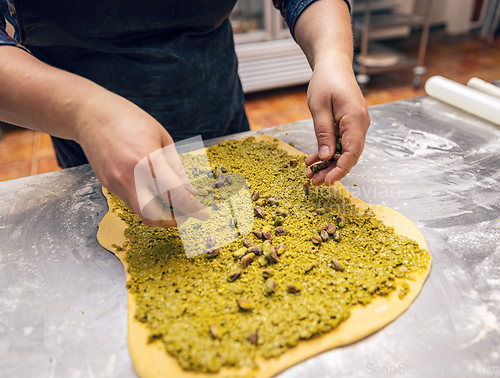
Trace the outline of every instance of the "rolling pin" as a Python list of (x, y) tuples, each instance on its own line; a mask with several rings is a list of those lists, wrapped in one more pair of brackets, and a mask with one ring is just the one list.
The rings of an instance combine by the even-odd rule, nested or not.
[(498, 87), (494, 85), (476, 77), (472, 77), (467, 83), (468, 88), (469, 87), (490, 95), (495, 97), (500, 98), (500, 87)]
[(440, 76), (432, 76), (425, 84), (425, 90), (428, 95), (434, 98), (477, 116), (496, 124), (500, 126), (500, 99), (468, 87)]

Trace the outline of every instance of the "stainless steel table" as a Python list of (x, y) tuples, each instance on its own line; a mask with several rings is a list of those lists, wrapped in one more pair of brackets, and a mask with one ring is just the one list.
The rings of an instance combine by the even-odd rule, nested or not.
[[(441, 377), (451, 374), (474, 377), (476, 372), (491, 376), (500, 376), (500, 128), (427, 97), (370, 107), (373, 122), (368, 134), (364, 153), (359, 163), (343, 182), (349, 191), (369, 203), (383, 204), (398, 210), (417, 224), (427, 240), (433, 259), (432, 271), (418, 299), (400, 318), (374, 335), (349, 346), (330, 351), (302, 363), (280, 374), (279, 378), (308, 377), (424, 376)], [(0, 183), (0, 377), (135, 377), (127, 349), (125, 276), (121, 265), (114, 255), (102, 249), (96, 239), (97, 225), (107, 210), (106, 202), (100, 191), (100, 186), (88, 165), (76, 168)], [(311, 119), (260, 131), (297, 144), (297, 149), (310, 153), (316, 146)]]

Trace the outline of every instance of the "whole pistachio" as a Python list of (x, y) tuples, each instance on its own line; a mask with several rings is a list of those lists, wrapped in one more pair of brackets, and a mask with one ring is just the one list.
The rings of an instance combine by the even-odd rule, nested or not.
[(286, 235), (288, 232), (285, 227), (281, 226), (277, 227), (276, 227), (275, 231), (276, 235)]
[(232, 253), (232, 256), (236, 258), (242, 258), (248, 251), (246, 247), (243, 247), (237, 250)]
[(227, 281), (232, 282), (239, 278), (241, 274), (241, 270), (239, 269), (235, 269), (237, 270), (233, 270), (229, 275), (228, 274)]
[(340, 232), (339, 231), (335, 231), (333, 235), (333, 239), (337, 242), (340, 242), (342, 237)]
[(254, 244), (252, 239), (248, 237), (245, 237), (243, 240), (243, 245), (248, 248), (249, 247), (253, 245)]
[(325, 213), (325, 212), (324, 208), (320, 208), (317, 210), (317, 214), (320, 215), (326, 214)]
[(217, 326), (218, 325), (212, 324), (209, 327), (210, 335), (211, 333), (212, 337), (217, 338), (215, 339), (220, 339), (220, 335), (219, 330)]
[(294, 159), (290, 160), (290, 164), (289, 162), (291, 168), (293, 168), (297, 167), (297, 163), (298, 164), (296, 159)]
[(246, 298), (240, 298), (237, 302), (238, 305), (241, 310), (249, 311), (254, 309), (255, 308), (255, 304), (250, 300)]
[(215, 188), (220, 188), (224, 185), (225, 181), (225, 177), (222, 175), (220, 175), (215, 183)]
[(278, 216), (275, 220), (274, 225), (275, 227), (280, 226), (283, 224), (284, 220), (284, 218), (280, 216)]
[(193, 176), (197, 176), (201, 173), (200, 172), (199, 168), (195, 167), (192, 170), (192, 171)]
[(324, 230), (327, 228), (328, 224), (326, 223), (322, 223), (318, 228), (318, 233), (322, 233), (320, 232)]
[(212, 258), (216, 257), (219, 253), (220, 252), (220, 248), (213, 247), (206, 251), (206, 257), (208, 258)]
[(256, 190), (252, 193), (251, 198), (251, 200), (255, 201), (259, 199), (259, 192), (260, 191)]
[(265, 232), (263, 232), (263, 238), (266, 240), (272, 240), (272, 236), (271, 232), (267, 231)]
[(267, 265), (268, 265), (269, 262), (265, 256), (261, 256), (258, 260), (259, 265), (263, 267)]
[(267, 251), (264, 255), (269, 261), (275, 263), (279, 261), (279, 257), (276, 251), (275, 246), (272, 246), (275, 248), (271, 248), (268, 252)]
[(274, 205), (278, 205), (278, 200), (276, 198), (272, 197), (271, 197), (267, 200), (269, 204), (269, 205), (274, 206)]
[(311, 239), (311, 240), (314, 244), (318, 245), (322, 243), (322, 239), (321, 236), (317, 235), (313, 235)]
[(270, 248), (271, 250), (272, 245), (272, 241), (268, 240), (267, 240), (262, 243), (262, 249), (264, 253), (268, 251)]
[(302, 286), (300, 282), (292, 282), (294, 283), (289, 283), (286, 285), (287, 289), (290, 293), (297, 293), (301, 291)]
[(257, 343), (258, 337), (258, 330), (256, 327), (255, 330), (249, 334), (248, 338), (250, 342), (250, 343), (255, 344)]
[(222, 173), (226, 173), (227, 171), (227, 169), (225, 165), (223, 163), (220, 167), (220, 169)]
[(263, 198), (261, 198), (257, 200), (256, 203), (257, 205), (261, 207), (265, 205), (266, 204), (266, 200)]
[(338, 271), (343, 271), (344, 269), (343, 265), (340, 262), (337, 258), (332, 258), (332, 260), (333, 268)]
[(317, 264), (317, 262), (316, 261), (312, 261), (312, 262), (305, 265), (304, 266), (304, 273), (306, 273), (313, 269)]
[(331, 160), (330, 158), (330, 161), (335, 162), (339, 160), (341, 156), (341, 153), (339, 152), (335, 152), (333, 156)]
[(203, 188), (203, 189), (207, 191), (209, 193), (211, 193), (213, 190), (214, 189), (210, 186), (208, 185)]
[(343, 228), (345, 225), (345, 218), (342, 216), (338, 216), (336, 220), (337, 222), (338, 227)]
[(277, 248), (277, 252), (278, 256), (282, 255), (285, 251), (286, 249), (285, 244), (279, 244)]
[(220, 202), (217, 201), (213, 203), (212, 207), (214, 210), (218, 210), (222, 207), (221, 206)]
[(277, 284), (275, 280), (273, 279), (268, 279), (265, 284), (265, 290), (267, 294), (270, 294), (274, 292), (277, 286)]
[(325, 230), (329, 235), (333, 235), (336, 229), (335, 225), (334, 225), (331, 223), (329, 223), (326, 228)]
[(255, 215), (256, 215), (261, 218), (265, 218), (266, 215), (264, 210), (259, 206), (255, 206), (254, 211)]
[(258, 255), (262, 254), (262, 248), (260, 246), (256, 245), (253, 245), (248, 248), (248, 252), (252, 253), (256, 255)]
[(257, 229), (253, 230), (252, 232), (256, 238), (257, 237), (258, 239), (262, 239), (263, 234), (262, 231), (263, 230)]
[(306, 195), (309, 195), (310, 193), (310, 188), (311, 184), (310, 181), (305, 181), (303, 184), (303, 188)]
[(249, 253), (247, 254), (241, 258), (241, 266), (243, 269), (247, 268), (254, 259), (255, 258), (255, 254), (253, 253)]
[(216, 236), (212, 234), (208, 235), (206, 240), (206, 244), (208, 247), (212, 247), (215, 246), (216, 242)]
[(237, 226), (237, 218), (235, 217), (230, 217), (229, 225), (234, 228), (235, 227)]
[(322, 230), (320, 234), (321, 237), (324, 243), (325, 242), (328, 240), (329, 236), (329, 234), (324, 230)]
[(274, 270), (272, 269), (264, 269), (262, 272), (263, 277), (266, 279), (273, 276), (274, 274)]
[(275, 213), (277, 217), (280, 217), (285, 218), (288, 214), (285, 210), (281, 208), (277, 208)]
[(310, 168), (313, 174), (315, 174), (322, 170), (323, 170), (329, 167), (329, 162), (325, 161), (320, 161), (322, 162), (319, 162), (310, 166)]
[(226, 175), (225, 178), (225, 182), (227, 185), (231, 185), (233, 181), (232, 176), (228, 175)]

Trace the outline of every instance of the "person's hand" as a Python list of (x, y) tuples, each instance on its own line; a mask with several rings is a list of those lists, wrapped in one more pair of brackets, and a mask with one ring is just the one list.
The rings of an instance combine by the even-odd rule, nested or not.
[[(128, 208), (138, 215), (147, 226), (173, 227), (180, 221), (173, 218), (169, 205), (176, 208), (180, 213), (193, 216), (201, 220), (208, 219), (208, 210), (195, 199), (196, 189), (189, 183), (182, 163), (173, 145), (173, 140), (167, 132), (154, 118), (132, 103), (109, 92), (102, 94), (105, 98), (97, 97), (83, 104), (78, 114), (77, 141), (82, 147), (99, 181), (111, 192), (121, 198)], [(150, 169), (152, 165), (161, 195), (157, 196)], [(140, 205), (138, 194), (145, 198), (153, 198), (146, 207)], [(137, 165), (143, 159), (142, 172), (135, 170)], [(144, 158), (149, 156), (148, 163)]]
[(365, 100), (352, 72), (351, 59), (337, 56), (333, 59), (326, 59), (322, 61), (316, 62), (313, 74), (308, 89), (308, 103), (313, 119), (315, 132), (318, 143), (318, 150), (307, 157), (305, 161), (308, 166), (321, 160), (326, 161), (331, 159), (335, 151), (335, 138), (338, 134), (342, 139), (342, 145), (343, 153), (338, 161), (330, 163), (328, 168), (320, 171), (313, 175), (311, 169), (307, 170), (306, 176), (311, 179), (313, 185), (319, 185), (323, 183), (328, 186), (345, 177), (358, 161), (364, 148), (365, 137), (371, 121), (368, 112)]

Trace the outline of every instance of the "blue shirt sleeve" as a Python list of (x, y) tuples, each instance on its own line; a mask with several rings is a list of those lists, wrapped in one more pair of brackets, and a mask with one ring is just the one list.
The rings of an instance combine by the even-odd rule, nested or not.
[[(11, 0), (0, 0), (0, 45), (12, 45), (20, 47), (28, 51), (26, 48), (19, 43), (19, 31), (16, 13), (15, 8)], [(13, 38), (6, 32), (7, 21), (14, 27), (15, 32)]]
[[(298, 18), (303, 11), (312, 3), (317, 0), (273, 0), (274, 7), (280, 11), (288, 26), (291, 34), (295, 40), (294, 31), (295, 25)], [(348, 7), (351, 12), (350, 4), (348, 0), (344, 0)]]

